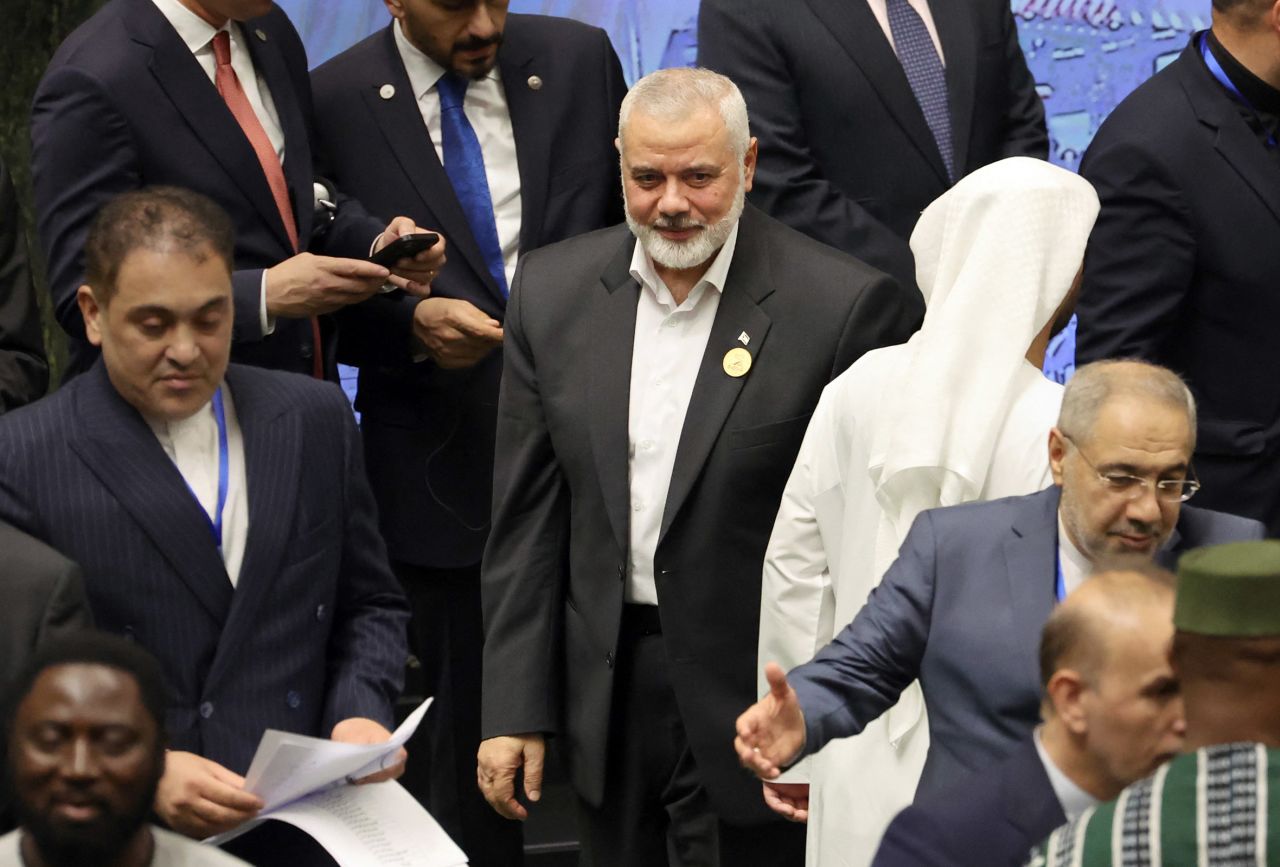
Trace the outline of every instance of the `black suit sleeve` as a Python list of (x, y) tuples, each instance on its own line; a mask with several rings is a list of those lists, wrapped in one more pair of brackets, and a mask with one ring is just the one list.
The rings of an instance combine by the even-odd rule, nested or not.
[(536, 363), (526, 337), (523, 314), (525, 261), (517, 269), (507, 313), (494, 476), (492, 529), (483, 562), (481, 588), (485, 635), (483, 664), (482, 737), (555, 731), (561, 692), (559, 679), (569, 528), (569, 492), (553, 446), (538, 386)]
[(1086, 249), (1083, 285), (1078, 309), (1077, 364), (1118, 357), (1169, 358), (1170, 353), (1163, 343), (1174, 332), (1194, 276), (1196, 241), (1183, 195), (1165, 165), (1141, 143), (1125, 138), (1103, 137), (1088, 149), (1080, 173), (1095, 186), (1102, 206)]
[(888, 275), (879, 275), (863, 288), (845, 324), (838, 346), (830, 379), (835, 379), (864, 354), (873, 349), (904, 343), (918, 330), (923, 320), (925, 308), (921, 294), (913, 288), (904, 289)]
[(907, 242), (832, 184), (824, 175), (809, 146), (803, 117), (789, 70), (792, 60), (777, 42), (775, 22), (756, 17), (789, 14), (788, 3), (758, 4), (755, 15), (738, 8), (738, 0), (703, 0), (698, 21), (698, 64), (729, 76), (741, 89), (749, 110), (752, 129), (759, 141), (759, 163), (751, 199), (767, 213), (827, 244), (850, 253), (887, 272), (900, 275), (914, 275), (914, 261)]
[(1035, 88), (1035, 82), (1027, 66), (1024, 54), (1018, 41), (1018, 32), (1010, 3), (999, 0), (1003, 8), (1002, 23), (1004, 38), (1005, 80), (1009, 89), (1004, 116), (1005, 127), (1001, 157), (1024, 156), (1041, 159), (1048, 159), (1049, 144), (1043, 104)]
[(907, 807), (896, 816), (887, 829), (875, 854), (871, 867), (953, 867), (958, 859), (948, 851), (935, 823), (924, 813), (916, 807)]
[(6, 166), (0, 161), (0, 414), (31, 402), (43, 395), (48, 385), (48, 366), (41, 333), (40, 321), (15, 192)]

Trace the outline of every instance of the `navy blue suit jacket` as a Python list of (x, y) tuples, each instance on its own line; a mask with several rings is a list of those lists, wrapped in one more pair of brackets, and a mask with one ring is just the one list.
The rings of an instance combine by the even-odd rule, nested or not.
[[(342, 312), (342, 360), (360, 366), (357, 408), (361, 411), (370, 479), (379, 502), (383, 531), (394, 559), (436, 569), (468, 566), (479, 563), (489, 526), (497, 398), (503, 361), (500, 349), (469, 369), (445, 370), (428, 361), (411, 361), (413, 311), (419, 300), (396, 292)], [(565, 18), (513, 14), (508, 17), (498, 66), (514, 132), (521, 191), (520, 253), (622, 221), (623, 216), (615, 138), (619, 106), (627, 87), (616, 55), (604, 31)], [(448, 262), (431, 285), (435, 296), (464, 299), (501, 323), (507, 302), (491, 275), (427, 131), (389, 25), (314, 71), (318, 145), (337, 184), (379, 215), (407, 214), (448, 237)], [(395, 86), (391, 99), (381, 97), (385, 84)], [(536, 90), (527, 83), (534, 74), (542, 81)]]
[(1067, 820), (1032, 740), (1027, 740), (996, 766), (973, 774), (901, 811), (889, 826), (873, 861), (873, 867), (1020, 867), (1025, 863), (1032, 847)]
[[(151, 0), (112, 0), (63, 42), (38, 87), (32, 111), (32, 165), (36, 215), (49, 269), (49, 281), (56, 317), (71, 339), (69, 374), (84, 371), (98, 354), (87, 342), (74, 294), (84, 280), (83, 249), (91, 221), (101, 207), (116, 194), (149, 185), (166, 184), (190, 188), (209, 196), (229, 213), (235, 227), (235, 361), (309, 373), (314, 343), (307, 320), (277, 319), (272, 335), (262, 335), (259, 307), (262, 272), (294, 254), (262, 168), (250, 144), (200, 64)], [(268, 15), (241, 25), (257, 72), (269, 87), (285, 138), (284, 170), (301, 245), (306, 248), (312, 232), (315, 171), (309, 139), (311, 97), (304, 47), (282, 10), (274, 8)], [(323, 244), (312, 252), (363, 258), (384, 224), (369, 217), (356, 202), (344, 199)]]
[(1078, 316), (1077, 363), (1117, 357), (1141, 357), (1172, 368), (1186, 379), (1198, 402), (1198, 435), (1194, 466), (1204, 485), (1197, 502), (1264, 520), (1272, 534), (1280, 533), (1280, 391), (1274, 374), (1280, 363), (1280, 343), (1274, 339), (1274, 323), (1280, 320), (1280, 179), (1280, 159), (1247, 124), (1239, 107), (1206, 68), (1194, 39), (1180, 57), (1128, 96), (1104, 122), (1082, 160), (1080, 172), (1098, 191), (1102, 207), (1087, 248)]
[[(930, 794), (1009, 753), (1040, 721), (1038, 650), (1041, 630), (1055, 602), (1058, 486), (1034, 494), (926, 511), (917, 518), (901, 547), (900, 554), (859, 613), (814, 660), (794, 669), (789, 677), (800, 698), (807, 725), (806, 752), (815, 752), (831, 739), (855, 734), (895, 703), (904, 687), (919, 678), (927, 705), (931, 743), (917, 794)], [(1222, 542), (1263, 538), (1264, 526), (1250, 519), (1184, 506), (1172, 536), (1156, 559), (1170, 569), (1184, 550)]]
[(0, 517), (79, 562), (96, 625), (138, 641), (160, 659), (172, 695), (166, 723), (172, 748), (193, 751), (243, 774), (266, 727), (326, 737), (336, 722), (357, 715), (390, 724), (406, 657), (407, 604), (388, 566), (362, 464), (357, 428), (339, 388), (297, 375), (231, 365), (226, 378), (243, 434), (249, 501), (249, 537), (237, 585), (233, 588), (210, 534), (208, 519), (143, 417), (114, 390), (101, 362), (45, 400), (0, 418)]

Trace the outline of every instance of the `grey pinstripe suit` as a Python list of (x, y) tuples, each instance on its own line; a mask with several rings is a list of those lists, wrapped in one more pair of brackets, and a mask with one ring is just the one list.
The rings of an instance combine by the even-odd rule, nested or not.
[(270, 727), (326, 737), (336, 721), (358, 715), (389, 724), (406, 654), (407, 605), (389, 569), (364, 471), (355, 423), (338, 387), (297, 375), (231, 365), (226, 376), (243, 432), (249, 501), (249, 537), (238, 584), (233, 590), (201, 510), (143, 418), (115, 392), (101, 362), (45, 400), (0, 418), (0, 516), (80, 563), (93, 614), (99, 627), (136, 639), (160, 658), (174, 699), (166, 721), (172, 748), (196, 752), (243, 774), (264, 728)]

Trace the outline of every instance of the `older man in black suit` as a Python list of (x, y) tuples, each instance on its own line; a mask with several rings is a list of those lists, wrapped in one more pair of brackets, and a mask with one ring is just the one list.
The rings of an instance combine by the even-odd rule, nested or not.
[(451, 255), (425, 300), (404, 294), (376, 298), (343, 312), (343, 359), (361, 367), (358, 396), (369, 472), (394, 568), (414, 604), (414, 644), (433, 704), (427, 805), (477, 865), (509, 866), (520, 859), (519, 825), (498, 819), (475, 788), (474, 766), (479, 737), (481, 630), (479, 575), (484, 543), (488, 536), (501, 348), (509, 282), (520, 256), (542, 246), (621, 221), (622, 214), (613, 137), (625, 85), (617, 58), (604, 31), (567, 19), (505, 13), (504, 5), (475, 1), (451, 5), (387, 0), (393, 23), (314, 71), (318, 142), (337, 184), (379, 214), (403, 213), (448, 235)]
[(915, 286), (915, 269), (907, 241), (922, 210), (968, 172), (1007, 156), (1046, 157), (1048, 145), (1043, 109), (1017, 39), (1017, 32), (1008, 0), (791, 0), (702, 0), (699, 21), (699, 64), (731, 76), (743, 90), (762, 149), (753, 201), (779, 220), (886, 271), (905, 286)]
[(1142, 357), (1179, 370), (1195, 393), (1201, 409), (1195, 466), (1205, 485), (1204, 504), (1263, 520), (1272, 536), (1280, 531), (1280, 389), (1275, 376), (1280, 357), (1273, 324), (1280, 320), (1280, 144), (1280, 3), (1275, 0), (1214, 0), (1212, 30), (1196, 34), (1179, 57), (1123, 101), (1102, 126), (1081, 163), (1081, 174), (1097, 188), (1102, 207), (1087, 251), (1079, 308), (1078, 363), (1113, 357)]
[(725, 739), (739, 701), (753, 696), (762, 559), (789, 469), (822, 388), (866, 350), (905, 340), (922, 319), (919, 297), (868, 266), (786, 228), (743, 202), (756, 167), (756, 142), (749, 136), (745, 102), (731, 80), (703, 69), (657, 72), (637, 83), (622, 104), (619, 137), (628, 224), (557, 244), (522, 258), (508, 310), (495, 477), (494, 525), (481, 574), (485, 617), (483, 728), (479, 776), (488, 800), (507, 816), (528, 815), (513, 789), (521, 767), (529, 799), (538, 799), (545, 736), (561, 737), (579, 800), (585, 864), (600, 865), (801, 863), (804, 829), (773, 820)]

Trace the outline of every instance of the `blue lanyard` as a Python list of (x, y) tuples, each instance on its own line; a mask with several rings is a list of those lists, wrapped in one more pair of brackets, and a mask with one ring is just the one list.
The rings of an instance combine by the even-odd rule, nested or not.
[[(1229, 77), (1210, 49), (1207, 39), (1208, 31), (1204, 31), (1199, 38), (1200, 52), (1205, 63), (1213, 77), (1240, 103), (1257, 114), (1257, 110)], [(1268, 132), (1266, 145), (1270, 149), (1275, 149), (1278, 145), (1274, 132)]]
[[(205, 517), (209, 525), (215, 546), (220, 550), (222, 549), (223, 514), (227, 498), (229, 481), (229, 452), (227, 427), (225, 409), (220, 386), (215, 392), (212, 399), (212, 406), (218, 433), (219, 465), (217, 498), (215, 512), (211, 520), (206, 513)], [(193, 497), (196, 493), (192, 488)]]
[(1056, 602), (1061, 603), (1064, 599), (1066, 595), (1065, 579), (1062, 567), (1060, 550), (1056, 546), (1055, 551), (1056, 579), (1055, 590)]

